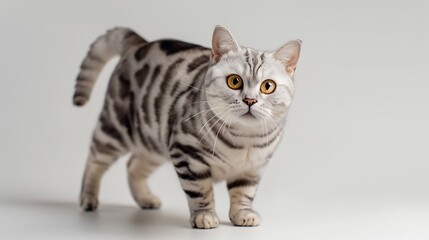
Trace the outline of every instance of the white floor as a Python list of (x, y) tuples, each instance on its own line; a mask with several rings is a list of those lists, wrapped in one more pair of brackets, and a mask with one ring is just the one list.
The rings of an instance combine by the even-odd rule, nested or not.
[(242, 228), (231, 226), (225, 213), (220, 212), (221, 224), (219, 228), (212, 230), (199, 230), (191, 229), (188, 223), (186, 206), (168, 205), (161, 210), (143, 211), (130, 204), (104, 204), (98, 212), (86, 213), (78, 210), (75, 202), (57, 201), (52, 199), (44, 200), (32, 200), (20, 201), (16, 199), (1, 206), (0, 227), (0, 239), (110, 239), (257, 239), (324, 239), (328, 240), (339, 239), (372, 239), (376, 240), (385, 239), (393, 240), (398, 239), (429, 239), (429, 207), (416, 203), (374, 204), (351, 202), (325, 203), (310, 201), (299, 202), (291, 200), (282, 201), (276, 200), (269, 205), (259, 206), (264, 218), (263, 224), (255, 228)]
[[(227, 216), (228, 206), (227, 193), (221, 183), (215, 187), (217, 208), (221, 224), (216, 230), (197, 230), (190, 227), (188, 220), (188, 212), (185, 197), (174, 178), (173, 169), (168, 166), (162, 168), (154, 177), (153, 181), (163, 181), (163, 184), (155, 184), (157, 193), (164, 200), (161, 210), (140, 210), (132, 201), (127, 188), (123, 168), (116, 166), (106, 176), (101, 194), (101, 205), (98, 211), (92, 213), (82, 212), (77, 205), (77, 192), (60, 190), (56, 193), (49, 189), (38, 193), (31, 188), (11, 191), (0, 203), (0, 239), (205, 239), (283, 239), (306, 240), (370, 240), (397, 240), (425, 240), (429, 239), (429, 205), (424, 201), (417, 201), (413, 198), (374, 194), (362, 194), (361, 198), (356, 193), (331, 195), (291, 191), (288, 184), (277, 190), (263, 184), (254, 205), (263, 217), (263, 224), (255, 228), (243, 228), (231, 226)], [(77, 183), (72, 186), (78, 190)], [(125, 180), (117, 182), (121, 178)]]

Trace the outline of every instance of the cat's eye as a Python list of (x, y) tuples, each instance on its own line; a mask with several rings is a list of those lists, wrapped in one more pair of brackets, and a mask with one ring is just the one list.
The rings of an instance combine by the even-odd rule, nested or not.
[(227, 80), (227, 84), (231, 89), (236, 90), (242, 88), (243, 84), (243, 81), (239, 75), (233, 74), (231, 75), (229, 75), (226, 80)]
[(260, 87), (261, 92), (265, 94), (270, 94), (275, 91), (276, 87), (276, 83), (272, 80), (270, 79), (266, 79), (268, 80), (263, 81)]

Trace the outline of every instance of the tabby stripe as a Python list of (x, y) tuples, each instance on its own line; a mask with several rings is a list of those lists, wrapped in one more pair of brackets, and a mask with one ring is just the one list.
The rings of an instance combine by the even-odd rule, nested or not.
[(80, 73), (84, 73), (82, 72), (85, 71), (89, 72), (93, 70), (91, 66), (88, 66), (88, 62), (86, 61), (84, 61), (81, 65), (80, 67), (81, 71)]
[(127, 111), (125, 111), (129, 109), (125, 109), (122, 105), (116, 102), (114, 105), (115, 113), (116, 111), (116, 116), (118, 121), (122, 126), (126, 128), (129, 137), (132, 141), (133, 128), (130, 116), (130, 112)]
[(264, 148), (272, 144), (278, 137), (277, 135), (273, 135), (275, 136), (269, 140), (270, 141), (265, 142), (262, 144), (257, 144), (252, 146), (252, 147), (257, 148)]
[(150, 146), (151, 144), (152, 150), (154, 150), (159, 153), (163, 153), (162, 152), (160, 148), (156, 142), (150, 137), (147, 137), (146, 139), (149, 144)]
[(189, 73), (193, 71), (199, 67), (200, 66), (204, 64), (209, 62), (210, 58), (208, 55), (203, 55), (201, 56), (196, 58), (189, 64), (187, 68), (187, 72)]
[(164, 77), (163, 81), (161, 82), (159, 86), (160, 90), (157, 94), (158, 95), (155, 99), (153, 105), (154, 103), (154, 107), (156, 116), (156, 122), (160, 124), (161, 117), (161, 113), (163, 109), (163, 104), (166, 90), (168, 87), (173, 77), (174, 77), (178, 67), (184, 60), (183, 58), (179, 58), (171, 65), (170, 65), (165, 74)]
[(263, 64), (264, 62), (264, 55), (263, 52), (260, 56), (261, 62), (260, 60), (260, 65), (257, 67), (255, 75), (256, 75)]
[(256, 75), (256, 67), (258, 64), (258, 60), (259, 62), (258, 56), (253, 56), (252, 60), (254, 61), (252, 61), (253, 65), (253, 76), (255, 76), (254, 79), (257, 80)]
[(135, 59), (138, 61), (140, 61), (146, 57), (152, 47), (152, 44), (148, 43), (150, 44), (147, 44), (139, 48), (135, 53)]
[(208, 49), (201, 46), (189, 43), (176, 40), (166, 39), (168, 40), (163, 40), (159, 41), (160, 46), (159, 44), (160, 49), (166, 53), (166, 55), (172, 55), (181, 52), (194, 49), (199, 50), (208, 50)]
[(128, 97), (130, 90), (130, 80), (122, 74), (118, 76), (119, 82), (119, 92), (120, 98), (124, 99)]
[(107, 111), (107, 109), (102, 110), (104, 111), (101, 115), (100, 119), (101, 127), (101, 131), (102, 131), (107, 135), (115, 140), (116, 140), (123, 146), (125, 146), (123, 137), (122, 136), (118, 130), (113, 125), (110, 121), (108, 117), (107, 115), (106, 117)]
[(147, 43), (147, 41), (141, 37), (136, 33), (133, 31), (129, 31), (124, 35), (123, 42), (124, 47), (129, 47), (133, 45), (142, 44)]
[[(147, 146), (148, 145), (144, 137), (142, 132), (143, 132), (141, 120), (140, 116), (138, 114), (136, 114), (135, 119), (136, 117), (136, 122), (138, 131), (137, 131), (142, 144), (145, 146)], [(140, 113), (139, 112), (139, 110), (137, 110), (137, 113)]]
[(144, 118), (145, 122), (148, 126), (151, 126), (150, 116), (151, 116), (149, 108), (149, 98), (151, 94), (153, 86), (155, 85), (153, 83), (156, 78), (157, 78), (159, 74), (161, 69), (161, 65), (157, 65), (153, 71), (151, 79), (151, 81), (147, 87), (146, 88), (146, 92), (143, 101), (142, 106), (144, 114)]
[(105, 64), (105, 60), (103, 59), (95, 53), (93, 52), (95, 51), (90, 50), (87, 55), (87, 59), (88, 59), (93, 62), (97, 64), (98, 65), (103, 65)]
[[(181, 161), (175, 164), (174, 165), (175, 169), (176, 168), (188, 167), (189, 165), (189, 163), (185, 161)], [(181, 154), (178, 155), (182, 156)], [(172, 156), (174, 159), (173, 155)]]
[(218, 136), (218, 139), (221, 140), (222, 143), (228, 147), (234, 149), (242, 149), (245, 147), (243, 146), (234, 144), (236, 143), (231, 143), (221, 132)]
[[(140, 129), (138, 129), (138, 125), (136, 121), (136, 120), (138, 117), (137, 115), (136, 117), (135, 106), (135, 95), (133, 91), (130, 91), (129, 104), (129, 116), (130, 126), (135, 130), (140, 131)], [(130, 135), (130, 137), (134, 143), (134, 136)]]
[[(168, 126), (176, 126), (175, 121), (177, 121), (177, 114), (178, 113), (174, 112), (173, 113), (169, 115), (168, 120)], [(168, 144), (170, 141), (172, 135), (173, 135), (173, 131), (175, 132), (174, 133), (177, 133), (177, 131), (171, 129), (173, 128), (172, 127), (168, 127), (168, 129), (166, 131), (167, 135), (166, 140), (166, 146), (168, 146)]]
[(141, 39), (141, 37), (134, 32), (132, 31), (127, 32), (124, 36), (124, 40), (127, 40), (128, 38), (137, 37)]
[(142, 68), (135, 73), (135, 78), (140, 89), (143, 85), (143, 84), (147, 77), (149, 72), (149, 66), (146, 62)]
[(203, 158), (200, 154), (200, 151), (194, 147), (189, 145), (183, 145), (179, 143), (175, 142), (170, 149), (170, 150), (175, 148), (181, 151), (192, 158), (200, 162), (205, 165), (209, 166), (209, 165)]
[(195, 125), (194, 125), (190, 123), (188, 122), (190, 121), (185, 121), (187, 122), (182, 122), (181, 127), (181, 131), (186, 134), (190, 134), (194, 136), (196, 136), (199, 134), (196, 131)]
[[(206, 73), (207, 69), (206, 67), (204, 68), (200, 68), (200, 69), (195, 76), (192, 82), (188, 87), (188, 88), (182, 91), (176, 96), (169, 109), (169, 112), (173, 112), (175, 111), (174, 108), (179, 101), (180, 98), (191, 90), (194, 89), (197, 82), (199, 80), (203, 79), (202, 76), (202, 75)], [(170, 114), (168, 122), (170, 122), (174, 120), (172, 119), (174, 116)], [(198, 136), (194, 134), (194, 136), (198, 138)], [(171, 135), (171, 128), (170, 130), (169, 129)]]
[(213, 152), (213, 150), (208, 149), (204, 147), (202, 147), (202, 151), (203, 150), (205, 151), (207, 155), (210, 155), (222, 160), (223, 162), (223, 159), (215, 152), (217, 151)]
[(79, 97), (87, 97), (89, 94), (89, 90), (87, 89), (76, 89), (74, 94), (74, 98)]
[(77, 77), (76, 81), (80, 83), (78, 84), (85, 83), (87, 81), (87, 77), (83, 76), (80, 72), (79, 75)]
[(178, 89), (180, 82), (178, 81), (177, 80), (174, 84), (170, 93), (170, 96), (173, 96)]
[(249, 72), (252, 72), (252, 68), (251, 64), (249, 60), (250, 58), (250, 54), (248, 50), (247, 50), (245, 54), (245, 59), (249, 67)]
[[(181, 173), (177, 172), (179, 178), (186, 180), (193, 181), (206, 179), (211, 177), (211, 173), (212, 172), (208, 171), (201, 173), (196, 173), (191, 171), (188, 173)], [(188, 170), (190, 170), (189, 167)]]
[[(245, 147), (243, 146), (234, 144), (236, 143), (231, 143), (224, 135), (223, 131), (221, 131), (219, 132), (219, 128), (222, 126), (219, 122), (223, 122), (221, 119), (215, 126), (213, 126), (210, 130), (213, 135), (212, 137), (215, 138), (217, 137), (217, 139), (222, 140), (220, 141), (229, 147), (233, 149), (242, 149)], [(210, 152), (213, 153), (213, 151)], [(219, 133), (218, 135), (218, 131)]]
[(235, 149), (243, 149), (244, 147), (245, 146), (237, 145), (229, 141), (224, 135), (225, 134), (221, 132), (220, 131), (218, 136), (217, 133), (217, 132), (219, 129), (214, 126), (211, 130), (212, 133), (217, 135), (217, 137), (223, 144), (230, 148)]
[(191, 198), (199, 198), (203, 197), (203, 194), (199, 192), (194, 191), (184, 190), (184, 191), (186, 194), (187, 195)]
[(113, 155), (120, 151), (113, 145), (110, 143), (102, 143), (99, 139), (95, 138), (93, 140), (94, 147), (97, 152), (112, 155)]
[(244, 194), (244, 197), (250, 201), (251, 202), (253, 202), (254, 198), (255, 197), (252, 197), (246, 194)]
[(211, 202), (200, 202), (198, 203), (199, 207), (199, 210), (201, 210), (207, 207), (210, 203)]
[(202, 83), (204, 83), (204, 78), (201, 76), (207, 72), (208, 66), (207, 67), (201, 68), (200, 69), (196, 74), (192, 82), (188, 87), (187, 89), (179, 93), (174, 102), (177, 102), (179, 98), (183, 96), (184, 94), (188, 93), (192, 90), (196, 88), (198, 88), (198, 86), (196, 86), (196, 84), (198, 80), (202, 80), (201, 84)]
[(229, 190), (233, 188), (244, 187), (248, 187), (257, 185), (259, 183), (259, 179), (250, 180), (246, 179), (239, 179), (237, 180), (236, 180), (227, 184), (227, 187)]
[(171, 154), (170, 157), (174, 159), (177, 159), (182, 157), (184, 155), (180, 153), (173, 153), (175, 154)]

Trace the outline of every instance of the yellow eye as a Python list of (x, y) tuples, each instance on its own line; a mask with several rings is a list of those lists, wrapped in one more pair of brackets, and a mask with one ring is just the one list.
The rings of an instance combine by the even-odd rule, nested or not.
[(227, 84), (231, 89), (236, 90), (242, 88), (243, 84), (243, 81), (239, 75), (233, 74), (231, 75), (229, 75), (226, 80), (227, 80)]
[(266, 79), (268, 80), (263, 81), (260, 87), (261, 92), (265, 94), (270, 94), (275, 91), (276, 87), (276, 83), (272, 80), (270, 79)]

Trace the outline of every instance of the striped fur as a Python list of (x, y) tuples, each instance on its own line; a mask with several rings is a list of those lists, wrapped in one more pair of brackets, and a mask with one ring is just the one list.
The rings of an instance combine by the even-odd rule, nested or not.
[[(233, 224), (241, 226), (257, 226), (260, 222), (260, 216), (252, 210), (252, 204), (263, 170), (271, 157), (281, 138), (286, 116), (293, 96), (293, 74), (299, 54), (299, 41), (290, 42), (275, 52), (264, 52), (238, 46), (226, 28), (218, 27), (214, 31), (212, 49), (176, 40), (163, 40), (148, 42), (129, 29), (115, 28), (98, 38), (92, 45), (78, 75), (73, 103), (78, 106), (84, 105), (89, 99), (92, 88), (104, 64), (115, 55), (120, 55), (120, 60), (111, 77), (102, 111), (94, 132), (83, 180), (80, 202), (83, 209), (88, 211), (97, 209), (100, 180), (105, 171), (121, 156), (132, 153), (128, 164), (128, 180), (133, 198), (143, 208), (160, 208), (161, 202), (151, 191), (146, 181), (154, 170), (166, 161), (173, 163), (183, 189), (188, 199), (192, 226), (198, 228), (214, 228), (220, 224), (214, 209), (213, 182), (226, 181), (231, 200), (230, 217)], [(239, 74), (243, 80), (243, 89), (233, 90), (226, 85), (226, 77), (231, 74)], [(273, 79), (277, 83), (275, 92), (268, 95), (260, 92), (260, 84), (266, 79)], [(255, 99), (251, 107), (244, 102), (245, 97)]]

